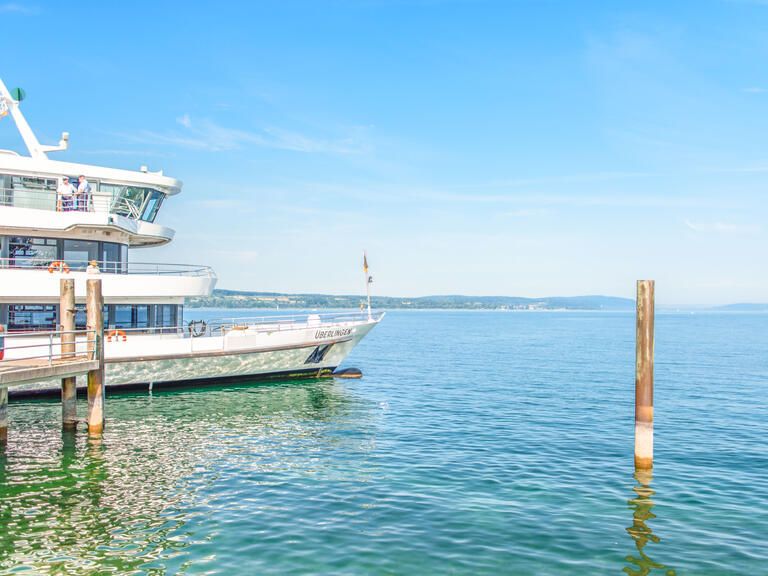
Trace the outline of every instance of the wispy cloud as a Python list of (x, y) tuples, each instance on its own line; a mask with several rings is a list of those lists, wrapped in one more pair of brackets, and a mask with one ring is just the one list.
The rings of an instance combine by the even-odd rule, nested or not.
[(599, 194), (495, 194), (481, 193), (469, 194), (438, 191), (425, 191), (418, 194), (421, 198), (443, 202), (464, 202), (473, 203), (529, 205), (540, 206), (591, 206), (614, 207), (650, 207), (703, 206), (708, 202), (700, 197), (633, 193)]
[(367, 147), (354, 136), (336, 140), (316, 138), (300, 133), (273, 127), (268, 127), (258, 131), (250, 131), (223, 126), (209, 119), (193, 120), (188, 113), (176, 119), (180, 129), (163, 132), (144, 130), (122, 136), (138, 142), (176, 146), (185, 148), (217, 152), (238, 149), (248, 145), (305, 153), (316, 153), (336, 155), (350, 155), (361, 154), (367, 151)]
[(39, 7), (21, 4), (19, 3), (2, 3), (0, 6), (0, 13), (7, 14), (34, 15), (41, 13)]
[(103, 148), (105, 149), (86, 149), (80, 150), (81, 153), (90, 155), (103, 156), (110, 156), (121, 157), (119, 156), (132, 157), (154, 158), (163, 157), (170, 157), (170, 154), (161, 152), (145, 150), (113, 149)]
[(549, 212), (547, 209), (539, 208), (522, 208), (519, 209), (503, 212), (502, 215), (503, 216), (514, 218), (529, 218), (538, 216), (546, 214)]
[(768, 92), (768, 88), (754, 86), (752, 87), (747, 87), (743, 89), (743, 92), (753, 94), (762, 94)]
[(702, 223), (698, 223), (686, 218), (683, 222), (687, 228), (695, 232), (702, 233), (738, 234), (758, 234), (761, 230), (761, 226), (753, 224), (738, 224), (722, 222)]
[(591, 183), (612, 181), (639, 178), (652, 176), (653, 174), (645, 172), (603, 171), (605, 172), (597, 172), (574, 174), (559, 175), (534, 178), (525, 178), (505, 179), (492, 181), (487, 184), (488, 187), (511, 188), (515, 188), (542, 185), (561, 184)]

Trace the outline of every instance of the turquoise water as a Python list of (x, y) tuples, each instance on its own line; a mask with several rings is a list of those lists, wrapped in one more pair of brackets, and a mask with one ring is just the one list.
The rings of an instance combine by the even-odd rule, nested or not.
[(107, 398), (108, 428), (101, 443), (89, 443), (85, 436), (61, 437), (57, 402), (11, 403), (11, 435), (6, 457), (0, 457), (0, 573), (83, 574), (768, 574), (768, 485), (768, 314), (658, 314), (655, 424), (656, 460), (652, 478), (633, 476), (634, 319), (632, 314), (592, 313), (392, 312), (350, 356), (347, 365), (361, 368), (366, 376), (361, 381), (320, 381), (133, 394)]

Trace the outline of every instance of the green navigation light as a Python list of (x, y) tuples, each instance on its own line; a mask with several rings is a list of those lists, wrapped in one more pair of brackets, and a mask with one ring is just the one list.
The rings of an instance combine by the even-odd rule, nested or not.
[(11, 96), (15, 101), (20, 102), (26, 97), (26, 95), (25, 91), (21, 88), (13, 88), (10, 92)]

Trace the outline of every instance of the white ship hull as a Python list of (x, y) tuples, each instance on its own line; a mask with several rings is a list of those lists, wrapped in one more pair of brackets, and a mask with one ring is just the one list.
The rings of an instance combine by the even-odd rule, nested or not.
[[(111, 342), (105, 342), (105, 380), (107, 388), (130, 388), (171, 385), (205, 385), (220, 380), (255, 380), (328, 376), (380, 320), (383, 314), (370, 319), (334, 322), (320, 322), (259, 324), (230, 330), (223, 335), (196, 338), (174, 334), (127, 334), (125, 341), (120, 337), (113, 337)], [(17, 384), (10, 389), (13, 396), (54, 393), (60, 389), (60, 382), (53, 380)], [(58, 342), (53, 342), (53, 353), (57, 354)], [(77, 386), (85, 387), (85, 379), (81, 378)], [(13, 335), (8, 336), (9, 343), (13, 341)]]

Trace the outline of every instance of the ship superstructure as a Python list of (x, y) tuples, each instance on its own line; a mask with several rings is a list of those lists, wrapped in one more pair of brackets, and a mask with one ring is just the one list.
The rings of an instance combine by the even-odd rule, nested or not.
[(135, 171), (52, 160), (47, 154), (68, 148), (69, 134), (64, 132), (58, 145), (41, 145), (20, 110), (21, 91), (10, 92), (0, 79), (0, 116), (11, 116), (24, 142), (29, 155), (0, 150), (0, 325), (4, 325), (9, 340), (16, 334), (55, 329), (59, 322), (58, 299), (59, 279), (64, 275), (75, 279), (77, 303), (76, 327), (85, 327), (84, 290), (86, 277), (97, 269), (103, 282), (105, 330), (118, 336), (105, 345), (108, 385), (273, 375), (321, 374), (335, 368), (352, 347), (380, 320), (380, 315), (357, 314), (328, 317), (313, 315), (244, 319), (184, 325), (183, 319), (184, 298), (210, 295), (217, 281), (213, 269), (203, 265), (142, 263), (134, 260), (134, 253), (171, 242), (175, 231), (156, 222), (167, 199), (181, 192), (182, 182), (158, 172), (150, 172), (144, 166)]

